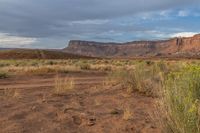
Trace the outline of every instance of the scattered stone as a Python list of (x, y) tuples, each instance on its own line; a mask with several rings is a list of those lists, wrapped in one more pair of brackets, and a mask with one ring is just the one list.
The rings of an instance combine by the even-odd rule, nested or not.
[(87, 125), (90, 126), (94, 126), (95, 124), (95, 122), (89, 121)]
[(42, 99), (42, 103), (46, 103), (47, 102), (46, 99)]
[(67, 113), (68, 111), (74, 109), (71, 107), (66, 107), (63, 109), (63, 113)]
[(89, 126), (94, 126), (96, 123), (96, 119), (94, 118), (90, 118), (87, 124)]
[(32, 111), (36, 111), (36, 106), (32, 106), (31, 109)]
[(151, 124), (151, 128), (154, 129), (157, 127), (153, 125), (152, 126)]
[(118, 109), (114, 109), (112, 110), (111, 110), (110, 114), (116, 115), (120, 114), (121, 111)]

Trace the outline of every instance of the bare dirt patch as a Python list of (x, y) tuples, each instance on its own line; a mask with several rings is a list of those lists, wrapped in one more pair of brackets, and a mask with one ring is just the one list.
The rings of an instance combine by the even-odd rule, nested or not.
[[(62, 96), (53, 95), (52, 91), (54, 86), (54, 78), (56, 75), (52, 74), (40, 76), (23, 76), (11, 77), (7, 79), (0, 79), (0, 132), (3, 133), (46, 133), (121, 133), (153, 133), (160, 132), (160, 130), (153, 121), (150, 114), (154, 111), (154, 107), (155, 99), (150, 97), (146, 97), (136, 93), (130, 95), (126, 94), (126, 91), (119, 86), (107, 87), (102, 85), (105, 78), (106, 74), (98, 72), (90, 72), (84, 73), (71, 73), (60, 75), (64, 78), (69, 77), (73, 77), (75, 81), (75, 89)], [(5, 95), (6, 92), (14, 94), (9, 96)], [(14, 90), (9, 92), (8, 90)]]

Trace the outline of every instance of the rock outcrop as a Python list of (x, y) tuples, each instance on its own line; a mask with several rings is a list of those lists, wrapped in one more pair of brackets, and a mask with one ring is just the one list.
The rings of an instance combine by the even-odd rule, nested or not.
[(100, 57), (131, 57), (154, 57), (158, 56), (165, 57), (200, 57), (200, 34), (199, 34), (192, 37), (177, 38), (173, 38), (168, 40), (152, 41), (136, 41), (125, 43), (103, 43), (90, 41), (86, 41), (74, 40), (70, 41), (68, 47), (63, 50), (66, 52), (81, 55), (87, 56)]

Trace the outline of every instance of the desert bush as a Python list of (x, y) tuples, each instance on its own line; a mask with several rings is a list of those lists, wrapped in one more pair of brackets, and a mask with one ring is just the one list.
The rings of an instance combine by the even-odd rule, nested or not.
[(80, 71), (80, 68), (76, 66), (70, 65), (71, 66), (67, 65), (42, 65), (40, 66), (28, 66), (20, 67), (22, 66), (15, 67), (17, 66), (11, 66), (4, 68), (2, 68), (2, 70), (13, 74), (19, 74), (36, 75), (40, 75), (52, 73), (65, 73), (77, 71)]
[(66, 78), (64, 79), (60, 77), (57, 75), (55, 78), (54, 93), (57, 95), (63, 95), (70, 91), (71, 90), (75, 89), (74, 88), (74, 80), (71, 78), (66, 79), (68, 78)]
[(3, 79), (8, 77), (8, 74), (5, 72), (1, 72), (0, 70), (0, 79)]
[(135, 79), (136, 83), (136, 90), (138, 90), (140, 92), (146, 94), (144, 95), (155, 96), (159, 95), (157, 93), (157, 92), (161, 86), (161, 82), (163, 79), (163, 74), (161, 68), (158, 64), (158, 63), (147, 64), (143, 64), (143, 63), (135, 67), (134, 74)]
[(187, 67), (177, 72), (172, 72), (167, 75), (164, 82), (163, 83), (163, 87), (161, 91), (162, 100), (159, 103), (160, 114), (162, 119), (161, 118), (161, 123), (165, 132), (184, 133), (199, 133), (200, 131), (200, 67), (198, 66), (187, 66)]
[(148, 60), (146, 61), (145, 61), (147, 65), (151, 65), (155, 62)]
[(54, 73), (58, 71), (55, 69), (56, 68), (46, 66), (43, 66), (39, 67), (28, 67), (23, 71), (28, 74), (33, 74), (38, 75), (43, 74)]
[(81, 69), (84, 70), (90, 70), (91, 68), (91, 66), (87, 63), (83, 63), (79, 64)]
[(119, 69), (111, 72), (108, 77), (107, 79), (109, 82), (117, 84), (117, 83), (122, 85), (123, 88), (126, 88), (128, 93), (135, 91), (139, 91), (137, 92), (142, 93), (149, 96), (157, 96), (157, 89), (158, 91), (161, 86), (162, 74), (160, 67), (155, 63), (152, 65), (147, 64), (143, 62), (134, 67), (134, 69)]
[(72, 61), (70, 60), (44, 60), (43, 66), (44, 65), (67, 65)]
[(100, 64), (102, 65), (95, 65), (91, 66), (92, 71), (93, 70), (104, 71), (111, 71), (112, 70), (112, 66), (110, 65), (106, 65), (102, 64), (104, 65)]
[(125, 108), (123, 115), (123, 119), (127, 121), (127, 120), (131, 120), (133, 118), (133, 114), (132, 110), (128, 107), (129, 108)]
[(10, 65), (9, 63), (4, 62), (0, 62), (0, 67), (6, 67)]
[(112, 71), (108, 76), (106, 80), (107, 80), (106, 84), (110, 84), (115, 85), (119, 84), (124, 88), (126, 88), (128, 92), (133, 92), (137, 87), (138, 89), (138, 85), (137, 78), (136, 79), (135, 75), (134, 71), (129, 71), (120, 69), (118, 70)]
[(111, 71), (112, 70), (112, 66), (108, 65), (103, 67), (100, 69), (103, 71)]

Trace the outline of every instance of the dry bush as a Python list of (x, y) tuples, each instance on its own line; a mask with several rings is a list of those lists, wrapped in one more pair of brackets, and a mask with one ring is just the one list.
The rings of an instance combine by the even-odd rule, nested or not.
[(131, 68), (134, 63), (135, 65), (135, 61), (119, 60), (110, 60), (104, 59), (106, 60), (97, 59), (93, 60), (73, 59), (69, 59), (71, 60), (8, 60), (0, 61), (0, 68), (7, 71), (12, 73), (13, 74), (36, 74), (57, 73), (65, 73), (73, 71), (89, 70), (93, 70), (111, 72), (109, 71), (125, 68), (123, 67)]
[(125, 108), (123, 115), (123, 119), (126, 120), (131, 120), (133, 117), (133, 113), (129, 107), (127, 108)]
[(161, 92), (162, 99), (158, 101), (158, 105), (159, 113), (157, 113), (161, 119), (160, 124), (163, 126), (164, 132), (185, 133), (199, 133), (200, 131), (200, 77), (200, 67), (196, 66), (187, 66), (187, 67), (177, 72), (172, 72), (166, 76), (165, 80), (163, 84), (163, 87), (160, 92)]
[(0, 70), (0, 79), (3, 79), (8, 77), (8, 73), (4, 72), (1, 72)]
[(57, 95), (63, 95), (72, 90), (73, 90), (75, 85), (74, 80), (73, 78), (66, 78), (64, 79), (60, 77), (57, 75), (55, 78), (54, 93)]
[(103, 71), (110, 71), (114, 68), (110, 65), (104, 64), (98, 64), (96, 65), (92, 65), (91, 68), (92, 70)]
[(79, 65), (82, 70), (90, 70), (91, 68), (90, 64), (86, 63), (83, 63), (79, 64)]
[(40, 67), (29, 67), (25, 69), (25, 73), (28, 74), (36, 74), (37, 75), (51, 73), (55, 73), (56, 71), (57, 70), (52, 67), (44, 66)]
[(51, 73), (61, 73), (76, 72), (80, 71), (81, 70), (77, 67), (72, 65), (71, 66), (65, 65), (67, 66), (61, 65), (52, 65), (48, 66), (47, 65), (43, 66), (25, 66), (23, 67), (19, 66), (21, 67), (12, 66), (5, 68), (4, 67), (4, 71), (10, 72), (14, 74), (18, 74), (39, 75)]
[(144, 94), (148, 96), (157, 96), (157, 93), (160, 87), (161, 87), (161, 83), (163, 74), (159, 65), (157, 64), (159, 63), (149, 64), (151, 65), (144, 63), (146, 62), (141, 62), (143, 63), (139, 63), (132, 69), (126, 70), (128, 69), (119, 69), (114, 71), (110, 73), (107, 79), (108, 84), (109, 83), (116, 84), (121, 84), (123, 88), (126, 88), (128, 93), (130, 93), (134, 91), (138, 91), (140, 93)]

